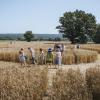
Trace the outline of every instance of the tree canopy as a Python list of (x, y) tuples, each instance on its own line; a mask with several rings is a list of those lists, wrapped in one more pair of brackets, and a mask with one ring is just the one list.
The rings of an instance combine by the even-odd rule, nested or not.
[(75, 43), (76, 41), (82, 43), (86, 43), (87, 41), (87, 36), (88, 36), (92, 37), (96, 32), (96, 21), (95, 16), (90, 13), (84, 13), (86, 12), (79, 10), (77, 10), (73, 12), (65, 12), (62, 17), (61, 16), (59, 20), (60, 24), (60, 25), (55, 28), (59, 29), (59, 32), (64, 34), (63, 35), (63, 36), (68, 38), (72, 43)]
[(30, 42), (34, 36), (32, 33), (32, 31), (26, 31), (24, 35), (25, 40), (28, 42)]
[(97, 24), (97, 29), (96, 33), (93, 37), (93, 41), (96, 43), (100, 43), (100, 24)]

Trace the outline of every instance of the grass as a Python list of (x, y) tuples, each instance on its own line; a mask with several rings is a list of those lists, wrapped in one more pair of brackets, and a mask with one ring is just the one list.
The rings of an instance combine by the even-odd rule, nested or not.
[(70, 69), (69, 68), (68, 72), (64, 70), (63, 72), (63, 70), (59, 70), (54, 77), (53, 81), (52, 92), (52, 100), (92, 100), (92, 98), (88, 91), (85, 79), (83, 75), (81, 74), (80, 70), (75, 70), (77, 71)]
[[(0, 62), (0, 100), (42, 100), (47, 90), (48, 80), (48, 68), (43, 65), (41, 67), (32, 65), (27, 65), (27, 67), (21, 67), (19, 64), (11, 62), (18, 62), (18, 52), (22, 46), (24, 49), (26, 54), (30, 57), (30, 55), (27, 49), (29, 47), (33, 47), (36, 51), (36, 58), (38, 59), (39, 52), (39, 48), (42, 47), (44, 50), (46, 55), (47, 50), (49, 47), (53, 48), (54, 42), (52, 43), (47, 44), (47, 42), (29, 42), (31, 43), (25, 42), (16, 42), (12, 44), (10, 44), (6, 42), (2, 43), (0, 43), (0, 60), (5, 61), (12, 61), (10, 62), (2, 62), (2, 65)], [(73, 69), (65, 70), (57, 70), (57, 72), (53, 79), (52, 87), (51, 90), (51, 94), (49, 98), (49, 100), (99, 100), (100, 98), (100, 66), (96, 66), (95, 68), (90, 68), (86, 70), (86, 75), (85, 73), (83, 74), (79, 69), (77, 70), (71, 70)], [(69, 49), (67, 48), (63, 55), (63, 64), (70, 64), (85, 63), (94, 62), (96, 59), (97, 61), (97, 52), (85, 50), (78, 49), (80, 50)], [(99, 49), (99, 45), (92, 46), (91, 44), (92, 49), (98, 47)], [(28, 60), (29, 62), (29, 57)]]
[(98, 55), (98, 60), (100, 60), (100, 55)]
[[(56, 69), (55, 73), (53, 77), (51, 88), (50, 89), (48, 86), (48, 82), (51, 82), (51, 80), (48, 81), (48, 79), (52, 79), (48, 77), (48, 72), (50, 69), (48, 71), (48, 68), (42, 65), (43, 66), (35, 66), (33, 65), (25, 67), (21, 67), (20, 64), (16, 63), (6, 62), (0, 62), (0, 100), (14, 100), (15, 98), (18, 100), (41, 100), (44, 98), (45, 94), (48, 89), (49, 88), (51, 94), (48, 94), (48, 100), (100, 100), (98, 99), (97, 98), (98, 95), (100, 99), (100, 64), (98, 67), (97, 65), (92, 68), (88, 68), (85, 74), (85, 70), (84, 72), (80, 72), (83, 70), (75, 69), (66, 68), (64, 69)], [(81, 69), (81, 67), (79, 68)], [(70, 68), (70, 65), (69, 66)]]
[(87, 69), (86, 74), (86, 79), (89, 90), (92, 92), (93, 96), (93, 100), (100, 100), (100, 66), (96, 66), (98, 67), (92, 68)]
[(80, 46), (82, 47), (80, 48), (88, 50), (97, 51), (99, 54), (100, 52), (100, 44), (85, 44)]
[(27, 68), (21, 68), (17, 66), (10, 66), (6, 67), (1, 67), (0, 70), (0, 100), (15, 100), (16, 97), (16, 100), (41, 100), (44, 96), (45, 91), (46, 93), (47, 83), (47, 68), (35, 68), (31, 67), (29, 68), (25, 67)]
[(97, 54), (98, 56), (97, 52), (86, 50), (75, 50), (76, 62), (77, 63), (88, 63), (93, 62), (97, 60)]

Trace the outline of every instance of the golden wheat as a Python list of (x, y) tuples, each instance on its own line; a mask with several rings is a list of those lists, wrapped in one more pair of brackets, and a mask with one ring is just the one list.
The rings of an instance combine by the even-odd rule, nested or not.
[[(62, 64), (67, 64), (82, 63), (86, 63), (93, 62), (97, 60), (97, 52), (87, 50), (83, 50), (79, 49), (81, 50), (68, 50), (63, 53), (62, 58)], [(0, 51), (0, 60), (5, 61), (19, 62), (18, 53), (19, 52), (13, 51)], [(30, 58), (30, 53), (27, 51), (26, 50), (26, 54), (28, 58), (27, 61), (27, 63), (31, 63), (30, 59), (31, 57)], [(37, 50), (36, 55), (37, 62), (39, 62), (39, 52), (38, 51), (40, 50)], [(45, 51), (45, 57), (46, 57), (47, 51)], [(55, 58), (55, 51), (54, 53), (54, 60)], [(46, 60), (46, 58), (44, 59)]]
[(81, 74), (80, 70), (75, 70), (77, 71), (70, 69), (69, 68), (68, 72), (61, 70), (58, 71), (54, 77), (53, 81), (52, 94), (52, 100), (92, 100), (92, 98), (90, 94), (89, 95), (85, 79), (83, 75)]
[(92, 68), (87, 69), (86, 73), (86, 77), (87, 85), (90, 91), (92, 92), (93, 96), (93, 100), (100, 100), (100, 66), (96, 66), (98, 67)]
[(46, 90), (47, 84), (47, 68), (42, 69), (38, 68), (32, 68), (34, 67), (26, 68), (21, 68), (17, 66), (11, 66), (13, 67), (9, 66), (11, 67), (4, 67), (0, 68), (0, 100), (16, 100), (14, 99), (19, 100), (41, 100), (43, 97)]
[(82, 47), (80, 48), (88, 50), (97, 51), (99, 54), (100, 52), (100, 44), (85, 44), (80, 46)]

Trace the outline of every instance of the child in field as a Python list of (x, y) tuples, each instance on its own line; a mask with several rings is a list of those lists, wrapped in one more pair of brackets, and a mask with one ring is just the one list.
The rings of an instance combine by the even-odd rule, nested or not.
[(53, 55), (52, 50), (53, 49), (49, 48), (46, 56), (46, 63), (50, 65), (50, 69), (51, 67), (51, 66), (53, 63)]
[(35, 56), (35, 52), (33, 48), (29, 47), (28, 50), (30, 51), (32, 59), (32, 63), (35, 64), (36, 64)]
[(26, 65), (26, 61), (24, 51), (22, 47), (21, 50), (19, 52), (19, 60), (21, 64), (21, 66), (24, 65)]
[(42, 48), (40, 48), (40, 52), (39, 59), (39, 64), (44, 64), (45, 62), (45, 57), (44, 52)]

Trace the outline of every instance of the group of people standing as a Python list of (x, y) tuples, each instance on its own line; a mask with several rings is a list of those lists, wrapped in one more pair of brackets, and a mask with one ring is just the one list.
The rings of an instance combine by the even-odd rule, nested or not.
[[(26, 65), (27, 56), (25, 55), (24, 50), (22, 47), (19, 52), (19, 60), (21, 64), (22, 65)], [(36, 64), (35, 56), (35, 52), (33, 48), (29, 47), (28, 49), (31, 54), (31, 59), (33, 64)]]
[(51, 69), (52, 65), (53, 64), (54, 64), (56, 69), (57, 67), (61, 66), (62, 62), (62, 58), (64, 50), (64, 45), (55, 44), (54, 47), (54, 49), (49, 48), (46, 56), (46, 62), (50, 67)]
[[(31, 55), (31, 60), (33, 64), (42, 64), (40, 65), (44, 64), (48, 64), (46, 65), (50, 66), (50, 69), (53, 63), (55, 66), (56, 67), (61, 65), (62, 63), (62, 55), (64, 51), (64, 45), (63, 44), (57, 45), (59, 44), (55, 44), (54, 47), (54, 49), (50, 48), (48, 48), (46, 55), (42, 48), (39, 49), (39, 54), (38, 58), (39, 58), (37, 62), (35, 55), (35, 50), (31, 47), (28, 48), (29, 51)], [(19, 52), (19, 60), (21, 64), (22, 65), (26, 65), (27, 57), (24, 52), (24, 50), (22, 47)]]

